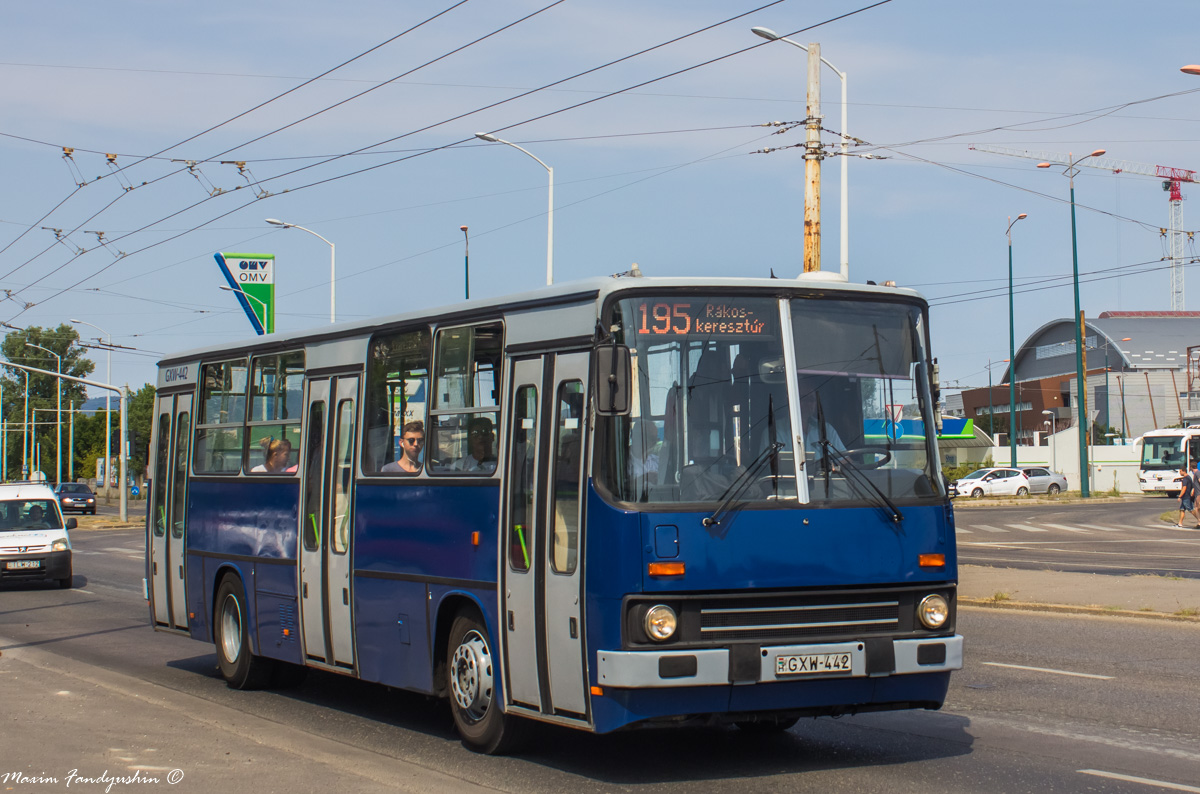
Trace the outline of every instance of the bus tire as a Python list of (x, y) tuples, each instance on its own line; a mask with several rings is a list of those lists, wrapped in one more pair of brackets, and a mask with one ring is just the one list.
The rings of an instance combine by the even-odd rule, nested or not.
[(230, 688), (245, 690), (262, 688), (270, 681), (273, 667), (271, 660), (255, 656), (251, 652), (245, 593), (240, 579), (233, 575), (227, 575), (219, 586), (214, 613), (214, 641), (220, 672)]
[(456, 729), (466, 747), (474, 751), (491, 755), (505, 754), (515, 749), (520, 741), (524, 726), (520, 719), (503, 713), (502, 705), (496, 698), (496, 668), (486, 629), (474, 615), (460, 613), (455, 617), (449, 633), (446, 660), (446, 688)]

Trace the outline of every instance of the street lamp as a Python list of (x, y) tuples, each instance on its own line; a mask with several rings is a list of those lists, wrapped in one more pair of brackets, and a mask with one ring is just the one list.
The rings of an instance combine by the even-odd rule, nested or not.
[(468, 226), (463, 224), (460, 228), (464, 235), (464, 298), (469, 300), (469, 245)]
[(1051, 428), (1050, 437), (1048, 440), (1052, 450), (1052, 469), (1056, 469), (1056, 446), (1053, 437), (1056, 431), (1056, 421), (1055, 412), (1050, 410), (1043, 410), (1042, 414), (1052, 418), (1045, 421), (1044, 424)]
[(1180, 69), (1181, 72), (1192, 75), (1200, 75), (1200, 65), (1186, 65)]
[(1015, 347), (1014, 324), (1013, 273), (1012, 240), (1011, 230), (1015, 223), (1028, 217), (1026, 213), (1020, 213), (1014, 221), (1010, 215), (1006, 232), (1008, 247), (1008, 274), (1010, 345), (1009, 390), (1010, 406), (1010, 458), (1012, 466), (1016, 467), (1016, 437), (1011, 431), (1015, 424), (1016, 409), (1015, 402)]
[(554, 169), (524, 148), (516, 144), (499, 138), (489, 133), (477, 132), (475, 137), (488, 142), (505, 144), (521, 151), (539, 163), (548, 172), (549, 188), (547, 261), (547, 285), (553, 284), (553, 222), (554, 200)]
[[(226, 285), (218, 285), (219, 289), (236, 293), (250, 300), (254, 301), (261, 307), (263, 312), (264, 324), (266, 319), (268, 309), (266, 303), (262, 300), (238, 288), (231, 287)], [(264, 332), (259, 331), (260, 335)]]
[[(822, 56), (820, 60), (837, 74), (841, 81), (841, 129), (842, 141), (841, 145), (840, 196), (840, 248), (841, 252), (840, 271), (843, 278), (848, 278), (848, 157), (847, 118), (848, 111), (847, 92), (847, 73), (839, 70), (835, 66)], [(791, 39), (781, 36), (769, 28), (761, 27), (753, 27), (750, 32), (770, 41), (782, 41), (808, 52), (808, 48)]]
[(313, 235), (320, 239), (330, 246), (331, 252), (330, 291), (330, 320), (331, 324), (336, 322), (335, 277), (336, 272), (335, 267), (335, 246), (331, 241), (310, 229), (294, 224), (289, 223), (276, 219), (268, 218), (264, 220), (269, 224), (285, 228), (295, 228)]
[[(106, 428), (106, 444), (105, 455), (104, 486), (107, 495), (110, 480), (112, 475), (111, 462), (111, 409), (108, 395), (106, 393), (105, 398)], [(91, 323), (76, 319), (70, 319), (71, 324), (86, 325), (99, 331), (107, 337), (107, 345), (106, 382), (111, 384), (111, 355), (112, 349), (111, 334)]]
[(52, 350), (40, 345), (26, 341), (25, 346), (40, 349), (53, 355), (57, 361), (57, 371), (60, 377), (55, 382), (57, 398), (56, 433), (56, 483), (61, 483), (62, 464), (61, 441), (61, 410), (62, 384), (61, 380), (62, 368), (62, 357)]
[[(1070, 152), (1068, 156), (1069, 163), (1063, 173), (1069, 177), (1073, 268), (1073, 277), (1076, 338), (1077, 405), (1079, 431), (1079, 447), (1081, 494), (1085, 499), (1090, 496), (1088, 469), (1087, 437), (1088, 425), (1086, 414), (1086, 385), (1083, 367), (1083, 328), (1080, 305), (1075, 202), (1074, 193), (1074, 177), (1079, 171), (1076, 164), (1089, 157), (1099, 157), (1107, 152), (1103, 149), (1096, 149), (1091, 153), (1075, 160)], [(1037, 164), (1037, 168), (1049, 168), (1051, 164), (1047, 162)]]

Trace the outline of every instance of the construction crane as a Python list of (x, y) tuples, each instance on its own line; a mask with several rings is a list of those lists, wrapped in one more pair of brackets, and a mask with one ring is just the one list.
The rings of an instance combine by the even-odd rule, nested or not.
[[(1194, 233), (1182, 231), (1182, 182), (1195, 182), (1196, 172), (1192, 170), (1144, 164), (1102, 157), (1095, 157), (1076, 163), (1076, 167), (1087, 167), (1107, 170), (1115, 174), (1128, 173), (1161, 178), (1163, 190), (1169, 192), (1168, 223), (1166, 228), (1160, 228), (1160, 233), (1168, 242), (1166, 258), (1170, 260), (1170, 307), (1172, 311), (1184, 311), (1184, 258), (1185, 236), (1188, 243), (1193, 242)], [(1070, 166), (1070, 157), (1054, 153), (980, 145), (970, 145), (971, 150), (1017, 157)]]

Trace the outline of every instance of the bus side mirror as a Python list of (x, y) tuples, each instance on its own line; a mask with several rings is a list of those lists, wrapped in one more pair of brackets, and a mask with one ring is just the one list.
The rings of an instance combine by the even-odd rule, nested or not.
[(627, 415), (631, 409), (631, 353), (629, 347), (614, 344), (597, 348), (595, 352), (595, 363), (594, 382), (596, 386), (596, 410), (599, 415), (611, 416), (616, 415)]

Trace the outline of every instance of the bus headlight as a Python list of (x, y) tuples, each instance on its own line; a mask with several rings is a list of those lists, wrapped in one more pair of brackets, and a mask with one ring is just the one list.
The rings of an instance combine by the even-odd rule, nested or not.
[(936, 594), (931, 594), (922, 599), (917, 608), (918, 617), (921, 623), (928, 629), (938, 629), (945, 624), (949, 616), (949, 604), (943, 596)]
[(644, 629), (646, 633), (652, 640), (660, 642), (668, 639), (674, 635), (677, 627), (677, 617), (675, 611), (666, 605), (656, 605), (647, 610), (644, 620)]

